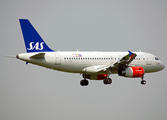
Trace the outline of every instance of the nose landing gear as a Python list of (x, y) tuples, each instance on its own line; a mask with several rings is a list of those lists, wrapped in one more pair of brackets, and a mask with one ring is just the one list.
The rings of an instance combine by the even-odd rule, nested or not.
[(146, 80), (144, 80), (144, 76), (140, 77), (142, 78), (141, 84), (144, 85), (146, 84)]

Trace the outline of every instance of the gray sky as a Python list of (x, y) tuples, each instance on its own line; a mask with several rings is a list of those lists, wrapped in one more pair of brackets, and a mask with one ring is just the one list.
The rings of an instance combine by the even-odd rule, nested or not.
[(133, 51), (137, 51), (141, 50), (156, 55), (166, 64), (167, 57), (165, 53), (167, 50), (166, 44), (167, 32), (167, 1), (163, 0), (88, 0), (37, 0), (1, 0), (0, 3), (0, 60), (1, 58), (0, 67), (1, 74), (0, 77), (0, 119), (3, 120), (50, 120), (54, 119), (61, 120), (73, 119), (74, 120), (100, 120), (111, 119), (118, 120), (122, 119), (137, 120), (167, 120), (167, 94), (166, 68), (162, 71), (155, 73), (145, 74), (145, 78), (148, 83), (144, 86), (140, 85), (141, 78), (126, 78), (115, 75), (109, 76), (114, 80), (110, 86), (105, 86), (102, 81), (90, 81), (89, 87), (81, 87), (79, 83), (82, 78), (79, 74), (66, 73), (52, 70), (29, 64), (27, 65), (23, 61), (3, 57), (3, 55), (14, 55), (26, 52), (19, 22), (20, 18), (25, 19), (29, 19), (38, 32), (51, 49), (63, 51), (79, 49), (81, 51), (125, 51), (129, 50)]

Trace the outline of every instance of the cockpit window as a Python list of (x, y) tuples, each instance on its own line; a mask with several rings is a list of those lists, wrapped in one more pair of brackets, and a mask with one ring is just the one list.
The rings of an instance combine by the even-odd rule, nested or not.
[(158, 57), (155, 57), (155, 60), (159, 60)]

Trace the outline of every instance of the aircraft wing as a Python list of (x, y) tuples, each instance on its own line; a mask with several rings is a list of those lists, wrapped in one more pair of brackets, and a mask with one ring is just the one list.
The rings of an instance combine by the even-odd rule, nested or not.
[(108, 65), (99, 67), (97, 69), (98, 72), (103, 71), (105, 71), (110, 70), (110, 71), (114, 70), (118, 70), (120, 68), (128, 66), (135, 58), (137, 55), (136, 54), (131, 52), (132, 51), (127, 51), (130, 53), (128, 54), (122, 58), (122, 59), (118, 61), (113, 64)]

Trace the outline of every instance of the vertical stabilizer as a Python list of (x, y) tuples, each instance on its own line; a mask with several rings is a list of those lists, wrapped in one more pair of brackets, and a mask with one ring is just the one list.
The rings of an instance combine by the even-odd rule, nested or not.
[(40, 36), (32, 25), (29, 21), (30, 20), (24, 19), (19, 19), (23, 35), (24, 39), (25, 45), (27, 52), (45, 52), (54, 51), (50, 49)]

